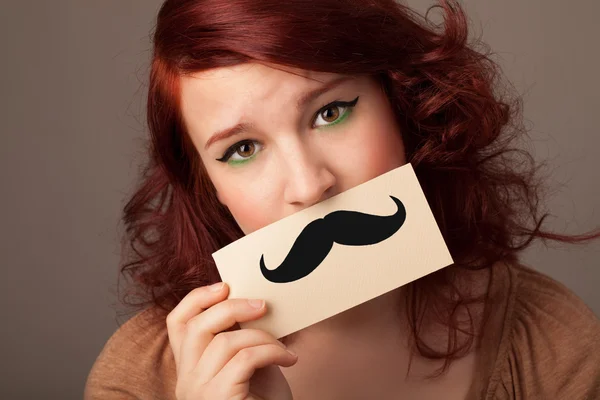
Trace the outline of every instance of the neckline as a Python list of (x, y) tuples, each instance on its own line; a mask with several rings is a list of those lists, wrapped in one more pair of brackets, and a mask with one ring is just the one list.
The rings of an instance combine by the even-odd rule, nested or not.
[(490, 311), (478, 345), (478, 354), (476, 360), (476, 368), (472, 385), (466, 400), (492, 400), (501, 376), (502, 361), (506, 359), (506, 355), (511, 341), (512, 331), (512, 324), (517, 286), (517, 273), (509, 264), (502, 262), (491, 267), (491, 280), (489, 288), (489, 303)]

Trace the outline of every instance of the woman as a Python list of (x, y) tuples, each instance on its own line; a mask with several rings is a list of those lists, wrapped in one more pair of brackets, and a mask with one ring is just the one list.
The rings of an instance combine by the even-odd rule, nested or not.
[[(518, 263), (518, 253), (536, 238), (575, 242), (593, 239), (599, 235), (563, 236), (544, 231), (538, 208), (537, 183), (529, 154), (510, 148), (512, 139), (522, 131), (518, 118), (519, 105), (499, 91), (498, 68), (486, 55), (468, 46), (466, 20), (458, 3), (441, 1), (445, 19), (443, 27), (433, 26), (393, 0), (226, 0), (167, 0), (158, 13), (147, 108), (151, 137), (150, 160), (140, 186), (125, 208), (126, 238), (134, 252), (121, 271), (134, 280), (124, 299), (133, 304), (131, 295), (142, 296), (136, 304), (145, 310), (122, 326), (109, 340), (89, 375), (85, 398), (198, 399), (585, 399), (600, 398), (600, 322), (581, 300), (559, 283)], [(237, 323), (261, 318), (270, 306), (259, 299), (228, 299), (228, 287), (220, 281), (210, 254), (242, 236), (409, 162), (413, 165), (455, 264), (280, 340), (260, 330), (240, 329)]]

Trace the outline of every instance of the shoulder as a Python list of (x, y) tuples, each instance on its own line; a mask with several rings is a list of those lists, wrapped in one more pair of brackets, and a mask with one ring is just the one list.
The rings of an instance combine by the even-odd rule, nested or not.
[(120, 327), (110, 338), (97, 358), (87, 378), (84, 398), (88, 400), (99, 399), (139, 399), (154, 398), (169, 399), (174, 397), (176, 378), (174, 359), (169, 344), (164, 313), (160, 312), (153, 308), (149, 308), (133, 317)]
[(521, 265), (507, 266), (508, 287), (506, 308), (504, 312), (504, 325), (495, 372), (491, 382), (497, 385), (493, 399), (527, 399), (532, 398), (591, 399), (600, 397), (600, 321), (583, 301), (564, 285), (546, 275)]

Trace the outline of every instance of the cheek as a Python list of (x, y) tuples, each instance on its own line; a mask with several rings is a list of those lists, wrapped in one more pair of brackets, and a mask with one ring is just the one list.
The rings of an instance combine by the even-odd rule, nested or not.
[(269, 189), (258, 185), (254, 185), (242, 191), (227, 189), (220, 191), (222, 201), (227, 207), (244, 234), (248, 234), (267, 225), (276, 219), (276, 212), (278, 209), (273, 203), (273, 197), (269, 195)]
[(369, 172), (370, 178), (373, 178), (405, 164), (404, 148), (401, 141), (400, 134), (392, 133), (388, 136), (383, 137), (379, 136), (376, 136), (372, 139), (375, 143), (369, 148), (364, 157), (364, 168)]
[(392, 116), (388, 115), (379, 115), (378, 118), (370, 119), (357, 128), (359, 146), (353, 146), (352, 151), (356, 153), (350, 159), (359, 160), (360, 168), (353, 167), (351, 171), (357, 171), (360, 176), (354, 176), (358, 183), (362, 183), (405, 164), (406, 160), (402, 138), (401, 134)]

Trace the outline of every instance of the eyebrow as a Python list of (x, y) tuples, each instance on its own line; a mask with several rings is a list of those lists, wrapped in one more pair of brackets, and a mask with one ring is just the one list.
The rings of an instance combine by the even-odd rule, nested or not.
[[(343, 76), (333, 80), (312, 91), (306, 93), (299, 97), (297, 101), (296, 107), (299, 111), (319, 96), (329, 91), (343, 83), (355, 79), (350, 76)], [(209, 148), (214, 143), (242, 133), (247, 131), (253, 129), (254, 125), (250, 123), (239, 123), (234, 126), (214, 133), (209, 139), (205, 145), (205, 150)]]

